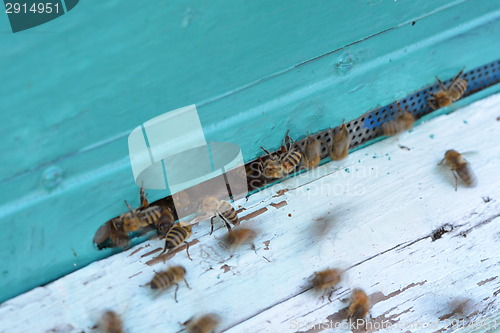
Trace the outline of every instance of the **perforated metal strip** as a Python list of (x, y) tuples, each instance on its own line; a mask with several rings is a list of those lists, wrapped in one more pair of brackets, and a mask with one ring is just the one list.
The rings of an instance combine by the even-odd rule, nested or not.
[[(437, 83), (424, 89), (418, 91), (404, 98), (389, 105), (377, 108), (364, 114), (356, 119), (349, 121), (346, 125), (352, 140), (350, 146), (350, 150), (382, 135), (381, 125), (386, 122), (393, 120), (398, 111), (397, 105), (409, 112), (417, 119), (425, 115), (434, 111), (428, 104), (427, 100), (431, 97), (430, 93), (436, 92), (440, 90), (439, 83)], [(463, 73), (462, 78), (467, 80), (468, 86), (462, 98), (467, 96), (500, 82), (500, 59), (493, 62)], [(254, 191), (278, 180), (263, 176), (261, 171), (259, 158), (246, 164), (248, 180), (249, 191)], [(321, 159), (328, 157), (333, 135), (340, 130), (340, 126), (316, 133), (302, 139), (296, 143), (303, 150), (306, 142), (309, 137), (314, 137), (320, 140), (322, 144), (321, 150), (322, 154)], [(453, 78), (444, 81), (445, 86), (449, 84)], [(272, 154), (281, 156), (281, 152), (277, 151)], [(296, 172), (300, 171), (299, 167)]]

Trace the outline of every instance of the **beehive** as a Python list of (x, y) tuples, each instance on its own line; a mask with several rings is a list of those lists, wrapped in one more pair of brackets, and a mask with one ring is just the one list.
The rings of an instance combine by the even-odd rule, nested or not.
[[(375, 141), (380, 123), (392, 117), (396, 101), (427, 120), (498, 92), (500, 45), (493, 40), (500, 34), (500, 8), (495, 1), (426, 1), (304, 2), (271, 3), (263, 1), (220, 3), (195, 2), (188, 4), (177, 0), (168, 2), (154, 1), (138, 4), (109, 1), (97, 4), (81, 3), (66, 14), (43, 25), (22, 32), (2, 34), (2, 109), (4, 113), (0, 188), (3, 196), (0, 219), (3, 230), (0, 252), (4, 254), (0, 300), (4, 301), (77, 270), (49, 287), (37, 289), (19, 298), (37, 303), (43, 294), (75, 304), (75, 308), (64, 309), (69, 324), (85, 331), (104, 304), (97, 301), (86, 308), (74, 300), (84, 294), (99, 295), (116, 280), (137, 294), (151, 270), (152, 256), (143, 243), (125, 254), (112, 249), (98, 251), (92, 243), (93, 234), (102, 223), (126, 211), (123, 199), (138, 207), (137, 194), (128, 156), (127, 137), (135, 127), (161, 114), (191, 104), (196, 104), (207, 142), (231, 142), (240, 147), (245, 163), (251, 163), (263, 154), (259, 146), (278, 149), (287, 130), (300, 142), (309, 135), (318, 133), (328, 140), (329, 129), (337, 128), (344, 120), (356, 137), (351, 148), (363, 147)], [(378, 162), (379, 150), (391, 155), (391, 161), (377, 166), (382, 169), (394, 163), (392, 174), (418, 173), (428, 169), (404, 171), (404, 151), (393, 150), (386, 141), (360, 150), (347, 162), (325, 164), (317, 173), (307, 172), (235, 203), (250, 213), (245, 222), (258, 224), (277, 250), (298, 253), (301, 263), (311, 259), (310, 271), (319, 267), (323, 251), (337, 249), (325, 245), (311, 246), (312, 237), (299, 242), (300, 219), (310, 220), (319, 204), (298, 207), (308, 183), (341, 170), (356, 170), (355, 161)], [(170, 317), (172, 323), (187, 319), (190, 301), (209, 305), (221, 289), (208, 290), (220, 280), (228, 279), (227, 295), (235, 294), (253, 278), (243, 269), (248, 253), (228, 263), (220, 263), (228, 273), (217, 274), (219, 251), (211, 252), (216, 240), (206, 236), (208, 224), (201, 224), (193, 239), (201, 241), (194, 246), (218, 258), (212, 262), (200, 254), (198, 268), (193, 268), (193, 279), (207, 281), (181, 303), (182, 318)], [(286, 299), (297, 312), (284, 320), (304, 314), (302, 295), (302, 276), (297, 276), (280, 288), (263, 278), (257, 286), (274, 289), (272, 295), (259, 301), (248, 294), (248, 308), (237, 311), (241, 303), (217, 304), (225, 316), (224, 328), (250, 332), (253, 324), (263, 331), (271, 329), (265, 323), (280, 308), (277, 304)], [(464, 147), (475, 148), (464, 139), (473, 139), (492, 155), (496, 149), (479, 134), (493, 141), (496, 128), (469, 108), (460, 114), (475, 121), (470, 130), (457, 114), (416, 129), (421, 137), (400, 139), (415, 152), (423, 142), (427, 150), (452, 148), (424, 139), (430, 135), (450, 145), (461, 143)], [(370, 251), (355, 252), (351, 258), (340, 256), (353, 275), (367, 271), (360, 263), (389, 249), (417, 240), (440, 226), (436, 224), (376, 234), (367, 240)], [(450, 107), (429, 113), (426, 101), (429, 91), (436, 91), (436, 76), (447, 81), (463, 68), (470, 85), (465, 97)], [(447, 216), (471, 227), (492, 218), (496, 200), (479, 210), (478, 192), (465, 192), (476, 197), (465, 196), (458, 214)], [(388, 200), (375, 210), (368, 209), (353, 220), (352, 230), (368, 230), (362, 219), (376, 219), (392, 197), (377, 186), (381, 179), (368, 179), (365, 186)], [(333, 204), (347, 222), (355, 208), (342, 200), (338, 194), (325, 201), (313, 197), (324, 205)], [(481, 180), (483, 196), (495, 198), (495, 177), (490, 182)], [(17, 298), (5, 303), (0, 318), (7, 318), (19, 303)], [(91, 282), (104, 263), (112, 267), (97, 284)], [(499, 161), (484, 157), (483, 178)], [(18, 321), (18, 326), (5, 326), (6, 330), (26, 331), (30, 321)], [(149, 199), (153, 202), (170, 194), (164, 191), (149, 191)], [(127, 320), (135, 309), (132, 305), (121, 309)], [(438, 132), (452, 126), (458, 130), (446, 137)], [(272, 199), (278, 190), (293, 192), (283, 198)], [(10, 29), (6, 14), (0, 20), (4, 32)], [(146, 329), (146, 323), (129, 323), (131, 329)], [(281, 276), (280, 269), (269, 269), (270, 278)], [(58, 317), (51, 311), (36, 314), (43, 318)], [(293, 261), (276, 255), (274, 264)], [(285, 274), (294, 272), (291, 264), (282, 266)], [(424, 281), (404, 281), (401, 277), (401, 287)], [(45, 330), (51, 329), (56, 321), (47, 319)], [(79, 311), (82, 319), (75, 319), (69, 310)], [(486, 256), (488, 248), (479, 246), (477, 252)], [(425, 257), (425, 249), (415, 247), (414, 251)], [(480, 211), (472, 218), (462, 221), (465, 215)], [(496, 234), (494, 224), (488, 223), (489, 232)], [(409, 202), (420, 199), (414, 195), (404, 198)], [(410, 159), (425, 157), (423, 150)], [(348, 244), (349, 233), (339, 237)], [(64, 296), (61, 288), (75, 290)], [(487, 108), (476, 107), (492, 118)], [(433, 214), (425, 213), (423, 220), (429, 221)], [(160, 330), (158, 320), (150, 326)], [(280, 225), (272, 228), (273, 220), (280, 221)], [(396, 290), (386, 287), (384, 295)], [(171, 307), (168, 299), (158, 300)], [(433, 208), (442, 215), (446, 209)], [(476, 136), (460, 134), (468, 130)], [(295, 210), (303, 215), (295, 220)], [(275, 312), (263, 311), (271, 305)], [(249, 190), (260, 190), (264, 183)], [(131, 268), (120, 271), (120, 264)], [(159, 247), (154, 240), (147, 245)], [(432, 188), (431, 182), (420, 187)]]

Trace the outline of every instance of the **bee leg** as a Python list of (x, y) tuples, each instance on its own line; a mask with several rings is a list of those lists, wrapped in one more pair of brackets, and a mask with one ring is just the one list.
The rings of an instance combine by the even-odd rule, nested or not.
[(189, 246), (190, 246), (188, 242), (187, 241), (183, 242), (186, 244), (186, 251), (187, 255), (190, 260), (194, 260), (190, 257), (189, 250)]
[(146, 208), (149, 204), (149, 203), (146, 197), (145, 190), (143, 186), (144, 186), (143, 182), (140, 189), (140, 204), (142, 208)]
[(214, 230), (214, 221), (215, 217), (214, 215), (211, 219), (211, 229), (210, 234), (211, 236)]
[(251, 249), (256, 253), (254, 254), (258, 255), (256, 249), (256, 247), (254, 243), (251, 243)]
[(463, 74), (464, 70), (463, 68), (453, 79), (450, 83), (449, 86), (450, 87), (454, 85), (455, 83), (460, 77)]
[(158, 255), (161, 255), (167, 251), (167, 238), (165, 241), (165, 245), (163, 251)]
[(177, 292), (179, 288), (179, 284), (177, 283), (175, 283), (176, 287), (175, 293), (174, 294), (174, 298), (176, 302), (177, 303), (178, 303), (177, 296)]
[(332, 299), (331, 298), (333, 294), (334, 290), (330, 291), (330, 293), (328, 295), (328, 299), (331, 303), (332, 301)]
[(225, 217), (221, 214), (218, 214), (218, 216), (222, 219), (225, 224), (227, 229), (228, 229), (228, 232), (231, 231), (231, 227), (229, 223)]
[(185, 278), (184, 281), (186, 285), (190, 290), (191, 288), (187, 282), (187, 281)]
[(457, 191), (458, 183), (458, 178), (456, 174), (456, 172), (457, 171), (453, 170), (453, 173), (455, 181), (455, 191)]

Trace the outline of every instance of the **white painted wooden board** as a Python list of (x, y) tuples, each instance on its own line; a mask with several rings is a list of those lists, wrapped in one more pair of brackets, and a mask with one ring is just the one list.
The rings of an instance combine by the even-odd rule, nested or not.
[[(413, 131), (385, 140), (353, 153), (344, 161), (330, 163), (269, 188), (236, 203), (245, 209), (239, 216), (249, 218), (241, 223), (261, 231), (256, 241), (257, 254), (248, 247), (231, 254), (218, 244), (225, 231), (220, 222), (214, 235), (209, 235), (210, 222), (205, 221), (195, 226), (190, 262), (182, 250), (166, 262), (154, 259), (163, 243), (156, 238), (124, 252), (92, 264), (52, 283), (23, 294), (0, 305), (0, 332), (90, 332), (104, 309), (113, 309), (123, 315), (126, 332), (177, 332), (180, 328), (179, 323), (198, 313), (215, 312), (224, 318), (219, 332), (351, 332), (349, 329), (331, 329), (332, 325), (346, 325), (346, 307), (351, 288), (360, 286), (369, 294), (373, 304), (368, 332), (453, 332), (452, 320), (462, 318), (457, 314), (452, 315), (454, 303), (468, 298), (462, 317), (470, 325), (464, 330), (482, 332), (500, 330), (499, 302), (500, 286), (500, 122), (500, 93), (418, 126)], [(455, 193), (451, 172), (437, 165), (446, 149), (473, 152), (466, 156), (477, 175), (479, 185), (474, 188), (459, 187)], [(144, 286), (155, 272), (177, 264), (186, 266), (191, 291), (181, 284), (178, 293), (179, 303), (175, 303), (172, 290), (157, 295)], [(346, 276), (333, 294), (331, 302), (312, 291), (308, 280), (314, 272), (329, 267), (346, 268)], [(430, 240), (434, 231), (445, 224), (453, 225), (453, 230), (434, 241)], [(306, 323), (320, 323), (330, 321), (326, 326), (312, 328)]]

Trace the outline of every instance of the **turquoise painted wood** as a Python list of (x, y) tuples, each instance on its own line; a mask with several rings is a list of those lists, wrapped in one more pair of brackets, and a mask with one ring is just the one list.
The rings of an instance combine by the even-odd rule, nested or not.
[[(100, 224), (124, 211), (123, 198), (137, 205), (138, 200), (128, 158), (127, 137), (130, 130), (147, 120), (175, 108), (196, 103), (208, 141), (229, 141), (240, 145), (246, 162), (260, 154), (259, 146), (276, 148), (287, 128), (296, 139), (339, 123), (344, 119), (351, 119), (380, 105), (384, 105), (432, 83), (436, 74), (443, 78), (451, 77), (463, 67), (472, 68), (499, 58), (500, 3), (486, 0), (466, 1), (304, 1), (184, 1), (179, 0), (138, 2), (111, 0), (104, 2), (82, 2), (69, 13), (42, 26), (15, 34), (10, 33), (5, 16), (0, 16), (0, 78), (0, 109), (3, 114), (0, 174), (0, 225), (3, 231), (0, 241), (1, 301), (72, 271), (110, 254), (112, 250), (97, 252), (92, 243), (92, 236)], [(166, 193), (156, 192), (149, 195), (153, 201)]]

